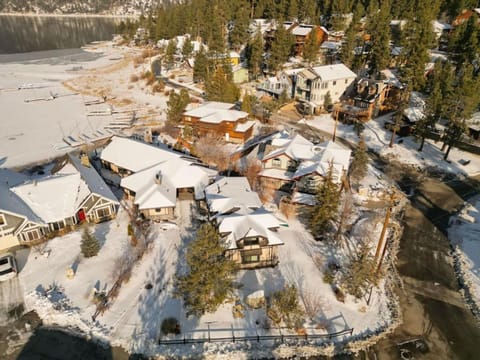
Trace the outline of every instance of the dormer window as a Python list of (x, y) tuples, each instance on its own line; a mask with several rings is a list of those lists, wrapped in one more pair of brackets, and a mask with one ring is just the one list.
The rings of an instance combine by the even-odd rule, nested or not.
[(0, 227), (1, 227), (6, 224), (6, 222), (5, 218), (3, 214), (0, 214)]
[(274, 158), (272, 161), (272, 166), (274, 167), (281, 168), (281, 159), (279, 158)]

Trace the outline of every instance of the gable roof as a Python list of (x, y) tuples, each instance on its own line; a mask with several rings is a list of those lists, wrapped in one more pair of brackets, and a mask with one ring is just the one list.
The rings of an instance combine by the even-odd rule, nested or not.
[(122, 179), (121, 186), (136, 193), (134, 202), (139, 206), (139, 209), (146, 209), (166, 207), (174, 207), (176, 204), (176, 190), (180, 188), (194, 188), (196, 200), (204, 198), (204, 190), (209, 182), (210, 170), (181, 159), (176, 160), (168, 160), (138, 172)]
[(231, 110), (235, 105), (230, 103), (214, 102), (207, 102), (207, 103), (185, 112), (183, 116), (187, 116), (199, 118), (201, 122), (215, 123), (220, 123), (223, 121), (237, 121), (244, 118), (248, 117), (249, 114), (245, 112), (236, 110)]
[(6, 169), (0, 169), (0, 210), (23, 217), (30, 221), (37, 223), (42, 223), (42, 221), (28, 206), (18, 195), (11, 191), (11, 187), (16, 186), (28, 180), (29, 178), (22, 174)]
[(262, 161), (266, 161), (267, 160), (278, 156), (284, 154), (294, 160), (302, 160), (314, 158), (315, 154), (313, 151), (314, 144), (306, 139), (302, 135), (297, 134), (291, 139), (284, 139), (284, 138), (272, 141), (272, 145), (280, 145), (281, 147), (265, 155)]
[(68, 156), (69, 160), (76, 169), (80, 174), (82, 178), (86, 183), (91, 192), (111, 201), (118, 204), (118, 200), (109, 187), (104, 181), (92, 165), (86, 166), (82, 163), (78, 156), (70, 154)]
[(313, 70), (321, 79), (323, 81), (328, 81), (344, 79), (353, 78), (353, 79), (358, 76), (346, 66), (343, 64), (334, 64), (332, 65), (327, 65), (315, 67), (314, 66)]
[(238, 241), (246, 237), (260, 236), (265, 237), (268, 241), (268, 245), (282, 245), (283, 241), (279, 237), (277, 233), (271, 230), (278, 228), (280, 224), (279, 220), (271, 213), (262, 208), (250, 214), (233, 214), (222, 217), (219, 227), (220, 234), (228, 233), (225, 238), (227, 249), (237, 249), (237, 241)]
[(262, 203), (257, 193), (252, 190), (246, 177), (223, 177), (205, 188), (205, 195), (210, 212), (214, 213), (218, 213), (218, 215), (225, 214), (233, 209), (237, 208), (242, 212), (249, 212), (252, 208), (255, 209), (262, 207)]
[(11, 188), (11, 191), (15, 193), (43, 222), (48, 223), (56, 222), (75, 215), (82, 202), (90, 193), (87, 184), (82, 180), (79, 172), (71, 165), (67, 164), (61, 171), (54, 175), (24, 183)]
[(115, 136), (109, 144), (102, 150), (100, 158), (116, 165), (122, 168), (135, 172), (148, 168), (163, 161), (174, 159), (179, 159), (182, 155), (161, 147), (151, 145), (132, 139)]

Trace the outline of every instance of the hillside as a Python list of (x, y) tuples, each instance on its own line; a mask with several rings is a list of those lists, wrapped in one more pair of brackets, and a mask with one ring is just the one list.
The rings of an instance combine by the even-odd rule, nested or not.
[(148, 12), (149, 9), (156, 6), (161, 0), (0, 0), (0, 12), (17, 13), (61, 14), (73, 14), (77, 13), (100, 14), (113, 14), (117, 15), (134, 14), (139, 14), (143, 12)]

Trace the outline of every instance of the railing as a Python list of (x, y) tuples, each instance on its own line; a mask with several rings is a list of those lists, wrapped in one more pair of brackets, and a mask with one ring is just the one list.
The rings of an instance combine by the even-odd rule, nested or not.
[(323, 334), (288, 335), (267, 335), (245, 336), (236, 337), (233, 333), (231, 337), (211, 337), (209, 330), (207, 338), (186, 338), (185, 336), (181, 339), (164, 340), (158, 339), (158, 345), (168, 345), (191, 344), (211, 343), (220, 342), (250, 342), (273, 341), (279, 341), (283, 343), (287, 340), (305, 341), (319, 339), (326, 339), (330, 340), (337, 337), (345, 335), (352, 335), (355, 328), (350, 328), (335, 333)]

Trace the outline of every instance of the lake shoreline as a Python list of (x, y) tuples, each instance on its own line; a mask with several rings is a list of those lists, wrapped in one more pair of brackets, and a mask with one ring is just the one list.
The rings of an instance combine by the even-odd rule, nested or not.
[(117, 14), (104, 14), (82, 13), (70, 13), (66, 14), (46, 13), (30, 13), (8, 12), (0, 12), (0, 16), (7, 16), (30, 17), (86, 17), (109, 18), (117, 18), (136, 19), (141, 15)]

